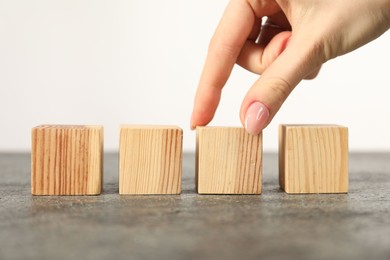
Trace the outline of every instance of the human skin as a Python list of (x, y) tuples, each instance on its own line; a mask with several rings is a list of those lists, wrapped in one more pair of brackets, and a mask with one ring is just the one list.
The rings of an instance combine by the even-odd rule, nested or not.
[[(301, 80), (315, 78), (322, 64), (329, 60), (355, 50), (378, 37), (388, 30), (390, 26), (390, 0), (235, 0), (231, 0), (228, 5), (210, 42), (207, 56), (196, 92), (191, 120), (191, 128), (207, 125), (213, 118), (219, 103), (222, 89), (227, 81), (234, 65), (237, 64), (252, 72), (261, 75), (249, 90), (244, 98), (240, 111), (240, 120), (248, 132), (252, 134), (258, 134), (268, 125), (289, 95)], [(266, 19), (265, 25), (261, 26), (262, 19)]]

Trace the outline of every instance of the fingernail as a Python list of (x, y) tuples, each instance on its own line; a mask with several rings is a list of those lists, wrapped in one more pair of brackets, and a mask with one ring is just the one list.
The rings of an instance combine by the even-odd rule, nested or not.
[(269, 111), (267, 107), (263, 104), (259, 102), (253, 102), (249, 107), (246, 113), (245, 120), (245, 128), (248, 133), (255, 135), (259, 134), (265, 126), (268, 121), (269, 115)]

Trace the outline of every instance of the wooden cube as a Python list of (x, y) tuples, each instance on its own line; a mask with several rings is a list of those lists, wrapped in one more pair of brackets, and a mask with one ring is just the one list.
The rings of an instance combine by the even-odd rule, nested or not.
[(182, 162), (182, 145), (183, 131), (179, 127), (171, 126), (147, 126), (125, 125), (120, 127), (119, 175), (119, 194), (180, 194), (181, 190)]
[(196, 158), (196, 182), (197, 192), (201, 194), (261, 194), (262, 160), (262, 135), (252, 135), (247, 133), (244, 128), (238, 127), (197, 127)]
[(102, 184), (103, 126), (53, 125), (41, 125), (32, 129), (32, 138), (31, 171), (32, 175), (31, 182), (33, 195), (96, 195), (101, 193)]
[(279, 130), (279, 180), (281, 188), (288, 193), (348, 193), (348, 127), (333, 125), (280, 125)]

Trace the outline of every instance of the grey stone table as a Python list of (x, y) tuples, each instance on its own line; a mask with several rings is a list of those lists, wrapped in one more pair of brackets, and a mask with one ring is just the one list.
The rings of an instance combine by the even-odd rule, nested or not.
[(263, 194), (259, 196), (215, 196), (197, 195), (194, 191), (194, 157), (191, 153), (184, 156), (183, 194), (173, 196), (118, 196), (117, 158), (115, 154), (105, 155), (104, 192), (101, 196), (53, 197), (34, 197), (30, 195), (30, 158), (28, 154), (0, 154), (0, 259), (261, 259), (390, 259), (390, 153), (376, 154), (351, 154), (350, 159), (350, 193), (345, 195), (287, 195), (278, 188), (277, 155), (268, 154), (264, 155)]

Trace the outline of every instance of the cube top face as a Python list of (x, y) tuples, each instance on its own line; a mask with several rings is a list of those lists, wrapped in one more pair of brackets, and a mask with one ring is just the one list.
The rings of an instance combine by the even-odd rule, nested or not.
[(103, 133), (103, 126), (57, 125), (42, 125), (32, 128), (32, 152), (31, 161), (32, 195), (96, 195), (101, 193), (102, 177)]
[(172, 125), (134, 125), (124, 124), (119, 127), (122, 129), (126, 129), (130, 130), (134, 129), (145, 130), (159, 130), (157, 129), (164, 130), (178, 130), (182, 132), (182, 130), (180, 127)]
[(343, 128), (347, 129), (349, 128), (340, 125), (334, 124), (283, 124), (279, 126), (285, 128), (303, 129), (302, 128), (316, 129), (329, 128)]
[(261, 190), (262, 148), (262, 138), (261, 134), (256, 136), (248, 134), (243, 127), (197, 127), (196, 170), (196, 181), (198, 194), (260, 194)]
[(89, 129), (103, 129), (103, 126), (99, 125), (61, 125), (55, 124), (51, 125), (47, 124), (43, 124), (35, 127), (32, 129), (78, 129), (82, 130)]
[(279, 163), (280, 185), (287, 193), (346, 193), (348, 190), (348, 128), (336, 125), (281, 125), (279, 129)]
[(150, 194), (180, 194), (181, 190), (182, 162), (182, 146), (183, 132), (181, 128), (173, 126), (136, 126), (123, 125), (120, 130), (119, 179), (119, 194), (143, 195)]

